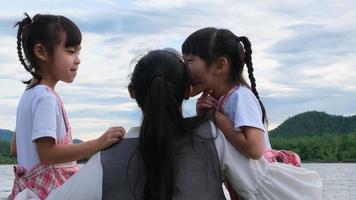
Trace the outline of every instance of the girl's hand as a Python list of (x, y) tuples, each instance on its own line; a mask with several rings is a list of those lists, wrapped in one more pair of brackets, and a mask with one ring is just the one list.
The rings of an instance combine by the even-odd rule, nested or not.
[(122, 127), (111, 127), (101, 136), (97, 139), (96, 138), (97, 147), (98, 145), (98, 150), (102, 150), (107, 148), (116, 143), (120, 141), (120, 140), (124, 135), (126, 133), (124, 128)]
[(221, 130), (234, 130), (234, 126), (232, 121), (221, 112), (219, 111), (215, 111), (214, 114), (214, 119), (213, 121), (217, 127)]
[(207, 91), (204, 91), (202, 95), (198, 99), (196, 105), (196, 111), (198, 116), (202, 116), (209, 112), (210, 111), (214, 111), (216, 107), (217, 103), (217, 101), (212, 95), (213, 91), (211, 90)]
[(69, 162), (78, 160), (87, 157), (116, 143), (123, 137), (125, 133), (125, 129), (121, 127), (111, 127), (101, 136), (97, 139), (92, 140), (85, 142), (77, 144), (56, 144), (54, 138), (50, 137), (42, 137), (35, 140), (37, 150), (40, 162), (43, 164), (55, 164)]

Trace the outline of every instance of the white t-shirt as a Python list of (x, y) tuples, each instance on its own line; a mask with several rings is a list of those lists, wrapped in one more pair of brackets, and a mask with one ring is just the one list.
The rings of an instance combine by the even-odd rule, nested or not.
[(262, 111), (259, 103), (257, 99), (250, 89), (245, 86), (241, 85), (234, 91), (233, 91), (226, 101), (223, 108), (225, 113), (229, 119), (233, 121), (235, 130), (240, 132), (242, 126), (247, 126), (256, 128), (260, 129), (264, 131), (265, 145), (266, 148), (271, 148), (267, 129), (264, 125), (262, 121)]
[(61, 107), (55, 96), (46, 85), (38, 85), (28, 90), (25, 90), (21, 98), (17, 109), (16, 124), (15, 133), (16, 131), (16, 143), (18, 163), (23, 166), (28, 170), (40, 163), (36, 147), (35, 140), (42, 137), (49, 137), (54, 138), (57, 142), (57, 139), (63, 139), (67, 133)]

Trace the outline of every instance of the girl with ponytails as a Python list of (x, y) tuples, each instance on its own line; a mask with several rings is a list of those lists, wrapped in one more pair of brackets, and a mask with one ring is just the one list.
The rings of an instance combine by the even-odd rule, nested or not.
[(110, 127), (103, 135), (97, 139), (77, 144), (72, 143), (71, 127), (62, 101), (55, 89), (56, 84), (60, 81), (71, 84), (75, 79), (80, 62), (79, 55), (82, 36), (78, 27), (70, 20), (64, 16), (36, 14), (32, 19), (25, 13), (25, 18), (15, 24), (18, 28), (17, 37), (17, 50), (19, 59), (26, 71), (32, 75), (31, 80), (25, 81), (26, 88), (18, 104), (16, 120), (16, 127), (11, 146), (11, 153), (18, 158), (18, 165), (14, 166), (15, 178), (12, 193), (9, 198), (13, 199), (19, 193), (29, 191), (36, 194), (41, 199), (45, 199), (51, 191), (61, 185), (79, 169), (75, 161), (84, 158), (110, 146), (118, 142), (125, 132), (122, 127)]
[[(272, 150), (269, 140), (266, 126), (267, 122), (266, 111), (257, 91), (253, 72), (251, 43), (246, 36), (237, 36), (227, 29), (203, 28), (190, 35), (182, 45), (182, 52), (186, 63), (189, 67), (193, 75), (193, 96), (203, 92), (202, 96), (197, 100), (197, 116), (210, 115), (216, 125), (222, 132), (228, 141), (226, 149), (232, 148), (233, 153), (225, 153), (229, 156), (224, 156), (226, 166), (225, 170), (230, 174), (225, 182), (230, 193), (231, 199), (277, 199), (316, 199), (321, 198), (321, 180), (317, 173), (300, 168), (299, 156), (293, 152)], [(251, 86), (243, 77), (243, 70), (246, 65)], [(284, 164), (273, 162), (281, 160)], [(234, 158), (233, 154), (239, 155)], [(272, 164), (267, 165), (265, 161)], [(304, 191), (303, 195), (299, 191)]]

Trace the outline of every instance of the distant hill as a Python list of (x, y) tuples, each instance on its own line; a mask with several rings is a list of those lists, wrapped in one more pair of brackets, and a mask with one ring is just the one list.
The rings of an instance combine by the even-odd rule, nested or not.
[[(0, 141), (4, 141), (11, 142), (12, 138), (13, 131), (8, 130), (4, 129), (0, 129)], [(83, 141), (79, 139), (73, 139), (73, 143), (75, 144), (80, 143), (84, 142)]]
[(294, 151), (300, 155), (302, 161), (317, 162), (356, 162), (356, 116), (345, 117), (343, 116), (331, 115), (324, 112), (311, 111), (302, 113), (289, 118), (275, 129), (269, 132), (270, 139), (273, 149), (285, 149)]
[(79, 139), (73, 139), (73, 144), (76, 144), (84, 142), (83, 141)]
[(13, 132), (9, 130), (1, 129), (0, 130), (0, 164), (13, 164), (17, 162), (15, 157), (11, 156), (10, 153), (10, 148), (12, 137)]
[(329, 134), (327, 135), (336, 134), (340, 135), (347, 134), (356, 133), (356, 115), (348, 117), (341, 116), (335, 115), (331, 115), (324, 112), (308, 111), (291, 117), (286, 120), (279, 126), (271, 131), (270, 132), (270, 136), (273, 137), (277, 136), (280, 137), (298, 137), (305, 136), (322, 135)]
[(13, 132), (9, 130), (1, 129), (0, 130), (0, 140), (7, 141), (11, 141), (12, 137), (12, 134)]

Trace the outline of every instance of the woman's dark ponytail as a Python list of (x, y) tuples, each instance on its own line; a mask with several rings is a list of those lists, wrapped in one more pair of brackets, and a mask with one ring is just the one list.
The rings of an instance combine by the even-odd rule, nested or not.
[(145, 163), (153, 163), (145, 166), (149, 176), (146, 182), (144, 199), (157, 200), (171, 199), (173, 188), (173, 179), (174, 151), (175, 153), (174, 144), (175, 138), (185, 131), (180, 129), (184, 128), (183, 117), (179, 109), (180, 106), (174, 96), (168, 82), (161, 76), (155, 76), (147, 93), (146, 103), (143, 109), (144, 116), (140, 134), (140, 149)]
[(146, 182), (144, 192), (144, 200), (164, 200), (171, 199), (173, 191), (173, 175), (175, 152), (175, 142), (178, 138), (186, 136), (190, 133), (188, 129), (191, 129), (186, 124), (181, 111), (181, 106), (184, 99), (185, 92), (190, 84), (190, 77), (187, 68), (182, 60), (176, 54), (166, 50), (156, 50), (149, 53), (138, 61), (135, 67), (131, 80), (130, 87), (134, 92), (135, 98), (143, 113), (143, 121), (140, 129), (139, 146), (140, 153), (145, 164), (146, 176)]

